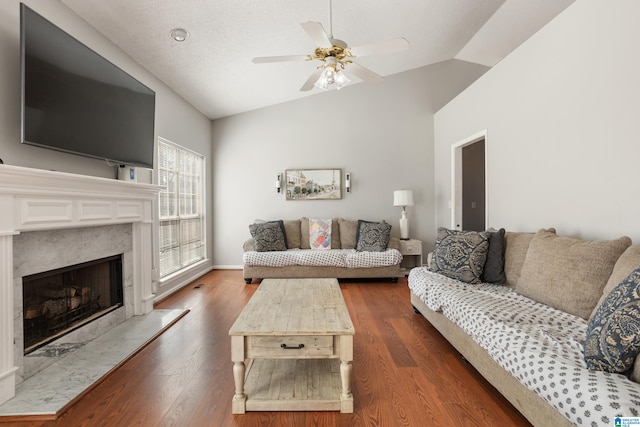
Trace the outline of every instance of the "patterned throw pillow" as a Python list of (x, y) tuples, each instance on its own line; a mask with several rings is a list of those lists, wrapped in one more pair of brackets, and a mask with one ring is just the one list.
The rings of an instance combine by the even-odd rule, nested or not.
[(287, 249), (286, 244), (286, 235), (283, 221), (272, 221), (260, 223), (254, 223), (249, 226), (250, 232), (254, 240), (254, 244), (255, 250), (259, 252), (274, 251), (283, 251)]
[(635, 359), (640, 353), (640, 268), (638, 268), (612, 290), (597, 310), (588, 325), (584, 349), (585, 361), (589, 369), (615, 373), (623, 373), (628, 371), (633, 367)]
[(386, 250), (390, 239), (390, 233), (392, 226), (385, 222), (374, 222), (359, 220), (356, 236), (356, 245), (355, 250), (361, 252), (365, 251), (374, 252), (382, 252)]
[(313, 219), (309, 218), (309, 239), (310, 249), (315, 250), (326, 250), (331, 249), (332, 219)]
[(467, 283), (480, 283), (489, 245), (489, 232), (462, 231), (452, 230), (440, 227), (437, 235), (435, 248), (429, 270)]

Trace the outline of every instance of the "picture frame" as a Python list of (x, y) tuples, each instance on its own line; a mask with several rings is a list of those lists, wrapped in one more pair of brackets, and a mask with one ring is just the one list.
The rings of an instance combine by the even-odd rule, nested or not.
[(286, 200), (338, 200), (342, 198), (343, 185), (342, 180), (342, 170), (338, 168), (327, 168), (325, 169), (289, 169), (285, 171), (285, 194)]

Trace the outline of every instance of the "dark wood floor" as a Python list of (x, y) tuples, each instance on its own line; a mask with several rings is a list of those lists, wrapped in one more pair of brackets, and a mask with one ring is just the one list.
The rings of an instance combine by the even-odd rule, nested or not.
[(336, 426), (530, 426), (528, 422), (470, 366), (463, 361), (458, 354), (423, 317), (414, 313), (410, 304), (406, 279), (400, 279), (398, 283), (341, 281), (341, 285), (356, 331), (354, 346), (353, 415), (334, 412), (261, 412), (231, 415), (231, 401), (234, 390), (228, 330), (258, 285), (244, 285), (240, 270), (218, 270), (210, 273), (159, 304), (157, 308), (190, 308), (190, 313), (123, 365), (54, 421), (36, 421), (0, 424), (24, 427), (73, 426)]

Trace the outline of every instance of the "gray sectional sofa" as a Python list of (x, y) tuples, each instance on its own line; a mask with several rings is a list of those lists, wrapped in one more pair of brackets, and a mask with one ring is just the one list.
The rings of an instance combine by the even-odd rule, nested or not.
[[(640, 292), (640, 245), (632, 245), (628, 237), (607, 241), (585, 241), (556, 235), (554, 229), (533, 233), (503, 232), (502, 264), (504, 269), (504, 283), (485, 283), (480, 262), (490, 263), (476, 253), (466, 257), (476, 261), (475, 270), (456, 259), (461, 253), (446, 240), (451, 236), (440, 232), (428, 267), (415, 268), (410, 273), (408, 281), (411, 303), (464, 357), (535, 426), (564, 426), (575, 425), (596, 426), (615, 425), (616, 417), (640, 417)], [(617, 295), (624, 289), (631, 289), (630, 297), (620, 300)], [(623, 357), (619, 349), (621, 342), (630, 353)], [(604, 333), (608, 325), (610, 334)]]
[[(312, 249), (312, 242), (310, 241), (309, 218), (303, 217), (299, 219), (281, 221), (284, 232), (285, 246), (270, 245), (262, 250), (258, 250), (255, 237), (250, 238), (243, 244), (243, 275), (246, 283), (265, 278), (311, 278), (315, 277), (348, 278), (388, 278), (395, 283), (400, 275), (400, 265), (403, 257), (398, 250), (399, 242), (397, 238), (390, 237), (388, 231), (382, 236), (375, 235), (372, 239), (374, 245), (378, 242), (388, 239), (382, 247), (370, 248), (364, 244), (364, 236), (359, 233), (359, 227), (370, 226), (375, 229), (385, 223), (335, 218), (328, 220), (330, 224), (330, 248)], [(257, 220), (250, 228), (256, 224), (265, 222)], [(385, 230), (390, 230), (391, 226), (386, 224)]]

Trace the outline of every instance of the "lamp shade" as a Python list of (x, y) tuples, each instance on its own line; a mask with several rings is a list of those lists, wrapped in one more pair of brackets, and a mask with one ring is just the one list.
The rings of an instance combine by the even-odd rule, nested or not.
[(410, 190), (395, 190), (394, 193), (394, 206), (403, 206), (401, 207), (409, 206), (414, 206), (413, 196), (413, 192)]

